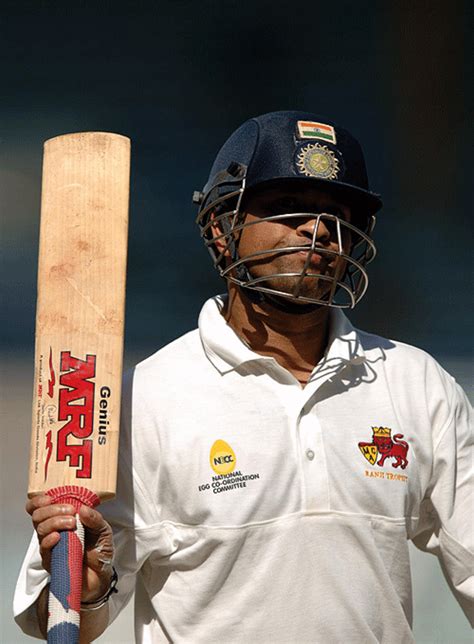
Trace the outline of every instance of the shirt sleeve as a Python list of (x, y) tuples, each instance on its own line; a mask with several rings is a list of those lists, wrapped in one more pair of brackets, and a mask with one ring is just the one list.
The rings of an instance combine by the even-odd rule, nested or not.
[(474, 559), (473, 466), (473, 437), (472, 408), (465, 394), (450, 376), (441, 370), (445, 395), (444, 400), (440, 400), (437, 396), (431, 398), (433, 425), (433, 462), (431, 478), (420, 508), (420, 517), (416, 531), (412, 538), (415, 545), (420, 549), (438, 555), (443, 572), (452, 591), (471, 624), (474, 625)]
[[(154, 462), (156, 471), (159, 461), (157, 441), (153, 442), (153, 458), (150, 458), (150, 443), (148, 436), (157, 420), (147, 416), (146, 406), (140, 403), (140, 391), (135, 391), (133, 371), (125, 378), (123, 390), (116, 498), (97, 508), (112, 527), (114, 535), (114, 565), (118, 574), (118, 593), (113, 594), (109, 601), (109, 623), (111, 623), (128, 602), (134, 591), (136, 578), (151, 553), (167, 557), (175, 548), (172, 534), (165, 524), (160, 521), (157, 502), (151, 498), (143, 481), (147, 479), (147, 471), (143, 471), (142, 462), (146, 461), (147, 467)], [(49, 574), (42, 568), (37, 537), (34, 533), (22, 565), (16, 587), (13, 606), (15, 620), (25, 633), (34, 637), (42, 638), (37, 621), (35, 603), (44, 586), (49, 582)]]

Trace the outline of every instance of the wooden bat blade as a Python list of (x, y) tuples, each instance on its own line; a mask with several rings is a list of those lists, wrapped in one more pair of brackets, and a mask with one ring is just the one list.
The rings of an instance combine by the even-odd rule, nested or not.
[(103, 499), (110, 498), (115, 493), (122, 363), (130, 164), (130, 140), (122, 135), (98, 132), (86, 132), (56, 137), (46, 142), (44, 150), (36, 327), (35, 374), (29, 490), (30, 496), (60, 485), (85, 485)]
[[(130, 162), (130, 140), (120, 135), (100, 132), (87, 132), (56, 137), (46, 142), (44, 150), (37, 299), (33, 420), (28, 495), (48, 492), (54, 503), (70, 503), (78, 513), (81, 504), (92, 506), (114, 495), (116, 487), (123, 343)], [(77, 530), (63, 532), (52, 552), (48, 626), (48, 643), (53, 644), (77, 644), (79, 640), (84, 531), (77, 515)]]

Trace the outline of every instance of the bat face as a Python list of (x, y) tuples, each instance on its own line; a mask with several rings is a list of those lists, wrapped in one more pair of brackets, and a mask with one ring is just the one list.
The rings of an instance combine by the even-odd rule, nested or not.
[(115, 493), (123, 342), (130, 161), (130, 140), (117, 134), (92, 132), (60, 136), (46, 142), (44, 154), (36, 327), (35, 374), (29, 496), (62, 485), (82, 485), (92, 490), (104, 501)]
[[(49, 470), (50, 464), (63, 464), (63, 474), (56, 468), (55, 472), (70, 484), (84, 484), (90, 488), (96, 459), (106, 456), (103, 466), (105, 470), (101, 477), (104, 482), (97, 495), (104, 500), (110, 497), (115, 486), (114, 455), (117, 451), (117, 428), (110, 428), (110, 419), (118, 421), (118, 410), (114, 405), (121, 396), (112, 393), (115, 388), (110, 377), (103, 376), (109, 384), (98, 385), (96, 378), (99, 367), (96, 354), (87, 354), (82, 358), (72, 355), (71, 351), (57, 350), (53, 356), (53, 348), (49, 347), (49, 357), (40, 354), (38, 369), (36, 430), (35, 435), (35, 477), (42, 477), (48, 488), (57, 484), (54, 478), (55, 474)], [(39, 436), (44, 437), (44, 453), (40, 454), (41, 443)], [(100, 448), (108, 451), (102, 455)], [(42, 464), (43, 472), (39, 471)]]

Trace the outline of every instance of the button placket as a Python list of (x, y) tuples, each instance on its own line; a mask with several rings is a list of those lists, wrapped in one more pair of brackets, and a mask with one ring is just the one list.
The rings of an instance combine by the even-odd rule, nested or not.
[(287, 385), (278, 385), (280, 402), (286, 411), (289, 426), (294, 441), (295, 455), (299, 462), (300, 482), (302, 498), (302, 508), (312, 510), (316, 509), (324, 511), (329, 508), (328, 476), (325, 456), (324, 454), (321, 427), (311, 403), (316, 391), (329, 378), (328, 374), (317, 382), (309, 383), (303, 390), (297, 385), (297, 381), (275, 362), (273, 370), (285, 373)]
[(298, 429), (300, 448), (300, 454), (305, 495), (305, 509), (327, 510), (329, 506), (328, 478), (321, 426), (314, 409), (305, 407), (302, 409), (298, 418)]
[(292, 383), (293, 378), (290, 374), (276, 364), (275, 369), (283, 371), (287, 376), (287, 385), (278, 384), (273, 381), (271, 385), (278, 397), (278, 402), (281, 406), (282, 412), (286, 417), (288, 432), (289, 447), (291, 443), (291, 455), (297, 468), (301, 499), (301, 505), (302, 509), (306, 509), (306, 494), (305, 477), (301, 465), (301, 450), (299, 438), (299, 417), (301, 409), (305, 399), (304, 391), (298, 386), (296, 380)]

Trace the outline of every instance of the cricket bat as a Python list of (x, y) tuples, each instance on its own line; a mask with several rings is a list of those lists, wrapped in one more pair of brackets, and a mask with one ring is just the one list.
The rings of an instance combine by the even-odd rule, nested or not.
[[(81, 503), (92, 507), (114, 496), (116, 485), (123, 344), (130, 163), (130, 140), (123, 135), (101, 132), (82, 132), (55, 137), (45, 142), (43, 161), (35, 354), (35, 369), (28, 497), (46, 492), (58, 503), (70, 503), (79, 511)], [(77, 531), (64, 531), (52, 554), (48, 628), (48, 642), (77, 643), (79, 636), (84, 530), (78, 519)]]

